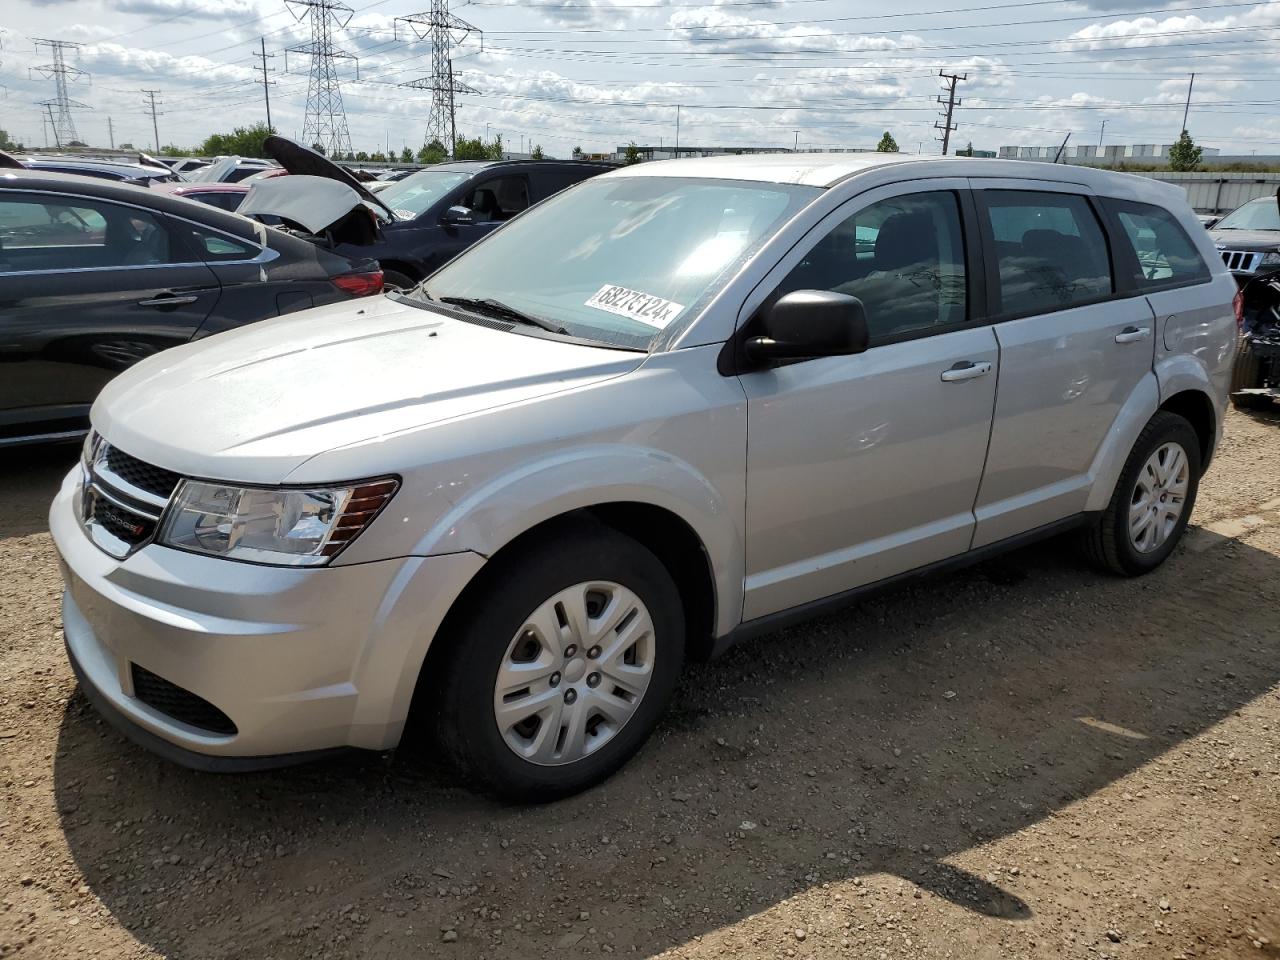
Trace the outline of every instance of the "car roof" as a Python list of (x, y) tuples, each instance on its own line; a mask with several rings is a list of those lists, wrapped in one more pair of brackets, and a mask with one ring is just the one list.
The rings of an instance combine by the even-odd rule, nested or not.
[[(255, 242), (262, 242), (258, 226), (248, 219), (184, 197), (134, 184), (79, 175), (33, 170), (0, 169), (0, 194), (7, 190), (43, 191), (109, 200), (167, 213), (189, 220), (198, 222)], [(198, 184), (183, 184), (198, 187)]]
[(499, 160), (465, 161), (449, 161), (424, 167), (422, 170), (444, 170), (465, 173), (475, 173), (486, 169), (503, 166), (515, 167), (534, 166), (555, 168), (613, 170), (617, 164), (606, 161), (565, 160), (545, 159), (541, 160), (527, 159), (505, 159)]
[(60, 167), (67, 168), (75, 167), (100, 170), (108, 172), (118, 172), (138, 176), (164, 176), (171, 175), (172, 171), (137, 163), (73, 157), (31, 157), (21, 161), (31, 169)]
[[(853, 178), (880, 172), (882, 180), (940, 177), (1000, 177), (1076, 184), (1110, 194), (1165, 202), (1185, 195), (1180, 187), (1145, 177), (1084, 166), (982, 158), (867, 152), (863, 153), (792, 153), (731, 155), (646, 162), (613, 170), (603, 177), (689, 177), (795, 184), (827, 188)], [(898, 178), (891, 175), (899, 167)]]
[(232, 183), (222, 182), (166, 182), (151, 185), (151, 189), (158, 192), (179, 195), (183, 195), (189, 192), (212, 193), (247, 193), (250, 187), (241, 182)]

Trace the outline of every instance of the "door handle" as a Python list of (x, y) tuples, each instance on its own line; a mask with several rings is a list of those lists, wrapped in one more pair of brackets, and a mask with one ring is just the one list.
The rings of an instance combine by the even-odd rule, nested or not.
[(993, 368), (993, 363), (986, 361), (960, 361), (950, 368), (942, 372), (941, 377), (942, 382), (956, 382), (974, 379), (990, 373)]
[(1128, 326), (1115, 336), (1115, 342), (1120, 344), (1136, 342), (1143, 340), (1149, 337), (1151, 333), (1150, 327), (1144, 327)]
[(149, 307), (164, 307), (184, 305), (196, 302), (199, 298), (198, 295), (188, 295), (162, 294), (156, 297), (138, 301), (138, 305)]

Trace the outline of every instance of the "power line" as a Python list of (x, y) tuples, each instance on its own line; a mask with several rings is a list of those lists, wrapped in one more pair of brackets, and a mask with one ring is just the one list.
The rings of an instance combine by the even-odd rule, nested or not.
[(158, 89), (144, 89), (140, 92), (147, 96), (148, 100), (147, 106), (153, 122), (154, 146), (155, 151), (159, 154), (160, 148), (158, 132), (156, 95), (162, 92)]
[[(432, 70), (429, 76), (401, 83), (402, 87), (431, 91), (432, 98), (424, 140), (424, 145), (434, 141), (446, 145), (451, 156), (457, 147), (455, 94), (477, 92), (474, 88), (457, 80), (453, 73), (452, 50), (473, 33), (481, 34), (477, 27), (450, 13), (448, 0), (432, 0), (430, 11), (395, 18), (393, 25), (396, 29), (402, 23), (420, 40), (430, 38), (432, 50)], [(481, 50), (484, 43), (481, 35)]]
[(333, 40), (334, 27), (341, 29), (349, 22), (354, 10), (339, 0), (284, 0), (299, 21), (305, 16), (310, 18), (311, 40), (307, 43), (288, 48), (286, 52), (307, 54), (311, 60), (307, 102), (303, 128), (303, 138), (309, 144), (318, 144), (329, 156), (342, 156), (352, 151), (349, 131), (335, 64), (336, 59), (357, 60), (353, 55), (336, 47)]

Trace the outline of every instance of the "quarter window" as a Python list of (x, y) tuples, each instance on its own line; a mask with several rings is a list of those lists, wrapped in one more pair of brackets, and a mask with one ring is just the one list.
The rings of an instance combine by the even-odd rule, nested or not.
[(983, 193), (998, 266), (998, 313), (1019, 315), (1051, 312), (1098, 300), (1111, 294), (1113, 287), (1105, 236), (1086, 198), (1068, 194), (1015, 191), (987, 191)]
[(1210, 272), (1196, 248), (1181, 226), (1169, 212), (1159, 207), (1127, 201), (1106, 200), (1105, 204), (1119, 223), (1136, 259), (1132, 280), (1138, 290), (1144, 290), (1204, 281), (1210, 279)]
[(233, 261), (251, 259), (260, 253), (260, 248), (248, 242), (217, 232), (193, 225), (182, 224), (188, 231), (193, 245), (203, 260), (211, 262)]
[(848, 217), (817, 243), (779, 286), (777, 296), (797, 290), (827, 290), (855, 296), (865, 305), (871, 345), (946, 330), (966, 321), (967, 305), (963, 236), (957, 196), (950, 192), (924, 192), (891, 198), (871, 204)]
[(62, 198), (52, 195), (0, 197), (0, 273), (39, 270), (62, 270), (82, 268), (158, 265), (171, 262), (171, 236), (159, 218), (144, 210), (79, 198)]

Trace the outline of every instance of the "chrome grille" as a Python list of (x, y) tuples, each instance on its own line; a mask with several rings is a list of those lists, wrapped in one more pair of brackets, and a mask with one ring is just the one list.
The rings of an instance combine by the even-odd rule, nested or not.
[(91, 442), (92, 456), (83, 465), (83, 487), (81, 507), (81, 522), (88, 535), (100, 549), (119, 560), (127, 557), (153, 539), (168, 501), (181, 479), (178, 474), (145, 463), (95, 436)]
[(1262, 252), (1229, 250), (1223, 249), (1220, 253), (1225, 264), (1232, 272), (1252, 273), (1256, 271), (1260, 262), (1264, 255)]

